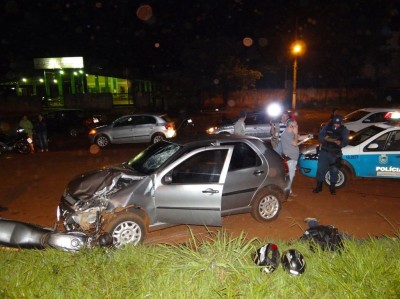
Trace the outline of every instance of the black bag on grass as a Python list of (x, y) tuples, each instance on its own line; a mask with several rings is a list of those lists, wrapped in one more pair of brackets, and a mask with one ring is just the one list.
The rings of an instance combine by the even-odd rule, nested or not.
[(343, 248), (343, 236), (339, 232), (337, 228), (331, 225), (317, 225), (306, 230), (300, 238), (301, 241), (308, 241), (310, 244), (310, 250), (315, 251), (315, 246), (319, 246), (322, 250), (339, 251)]

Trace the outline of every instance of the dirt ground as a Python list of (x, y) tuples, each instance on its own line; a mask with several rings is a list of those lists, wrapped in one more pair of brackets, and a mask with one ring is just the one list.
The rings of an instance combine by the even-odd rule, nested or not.
[[(294, 182), (293, 190), (298, 196), (292, 201), (284, 203), (279, 218), (269, 223), (260, 223), (256, 221), (248, 214), (230, 216), (223, 218), (223, 228), (207, 228), (199, 226), (178, 226), (149, 233), (145, 243), (184, 242), (193, 234), (197, 237), (207, 236), (207, 230), (216, 231), (222, 229), (238, 237), (242, 232), (249, 238), (257, 237), (262, 240), (290, 240), (297, 239), (307, 227), (303, 220), (307, 217), (316, 217), (323, 224), (330, 224), (357, 238), (386, 235), (391, 236), (398, 235), (400, 231), (400, 185), (398, 180), (385, 179), (354, 179), (345, 188), (338, 191), (336, 196), (332, 196), (326, 188), (319, 194), (312, 193), (315, 184), (314, 180), (297, 173)], [(51, 227), (56, 221), (56, 209), (61, 195), (68, 181), (81, 172), (106, 165), (123, 162), (145, 147), (141, 145), (123, 145), (104, 149), (97, 153), (90, 153), (89, 147), (80, 150), (58, 151), (51, 151), (47, 153), (37, 153), (25, 156), (18, 154), (8, 154), (0, 156), (0, 207), (8, 208), (0, 212), (0, 217)], [(304, 118), (304, 123), (315, 123), (311, 128), (318, 127), (319, 121), (309, 116)]]

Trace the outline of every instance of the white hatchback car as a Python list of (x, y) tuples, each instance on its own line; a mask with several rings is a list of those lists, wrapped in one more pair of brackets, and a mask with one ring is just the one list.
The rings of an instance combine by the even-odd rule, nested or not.
[(148, 142), (155, 143), (165, 139), (174, 138), (176, 135), (175, 123), (165, 114), (134, 114), (122, 116), (111, 123), (111, 124), (94, 128), (89, 133), (89, 140), (92, 144), (96, 144), (100, 147), (105, 147), (111, 144), (134, 143), (144, 143)]
[(352, 112), (343, 117), (343, 121), (344, 125), (352, 132), (357, 132), (371, 125), (387, 122), (388, 118), (387, 116), (388, 112), (392, 112), (396, 109), (390, 108), (364, 108)]

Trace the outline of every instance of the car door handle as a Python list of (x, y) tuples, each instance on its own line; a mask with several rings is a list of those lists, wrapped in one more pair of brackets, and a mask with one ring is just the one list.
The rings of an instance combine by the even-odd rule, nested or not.
[(263, 173), (265, 172), (261, 170), (256, 170), (253, 174), (257, 176), (262, 174)]
[(218, 190), (214, 190), (214, 189), (209, 188), (207, 189), (202, 191), (202, 193), (207, 193), (212, 194), (219, 193), (219, 191)]

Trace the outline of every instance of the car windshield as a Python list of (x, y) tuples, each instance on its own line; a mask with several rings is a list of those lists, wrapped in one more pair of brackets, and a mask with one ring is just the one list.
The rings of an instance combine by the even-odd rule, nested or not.
[(357, 121), (364, 117), (365, 116), (370, 113), (371, 112), (369, 112), (362, 110), (357, 110), (345, 116), (343, 120), (345, 122), (352, 122)]
[(150, 174), (157, 170), (165, 161), (183, 147), (181, 145), (165, 141), (160, 142), (156, 143), (146, 149), (138, 154), (128, 162), (128, 165), (134, 169), (142, 173)]
[(375, 126), (370, 126), (356, 133), (352, 136), (351, 136), (349, 141), (349, 145), (354, 146), (356, 146), (373, 136), (385, 130), (385, 129)]

